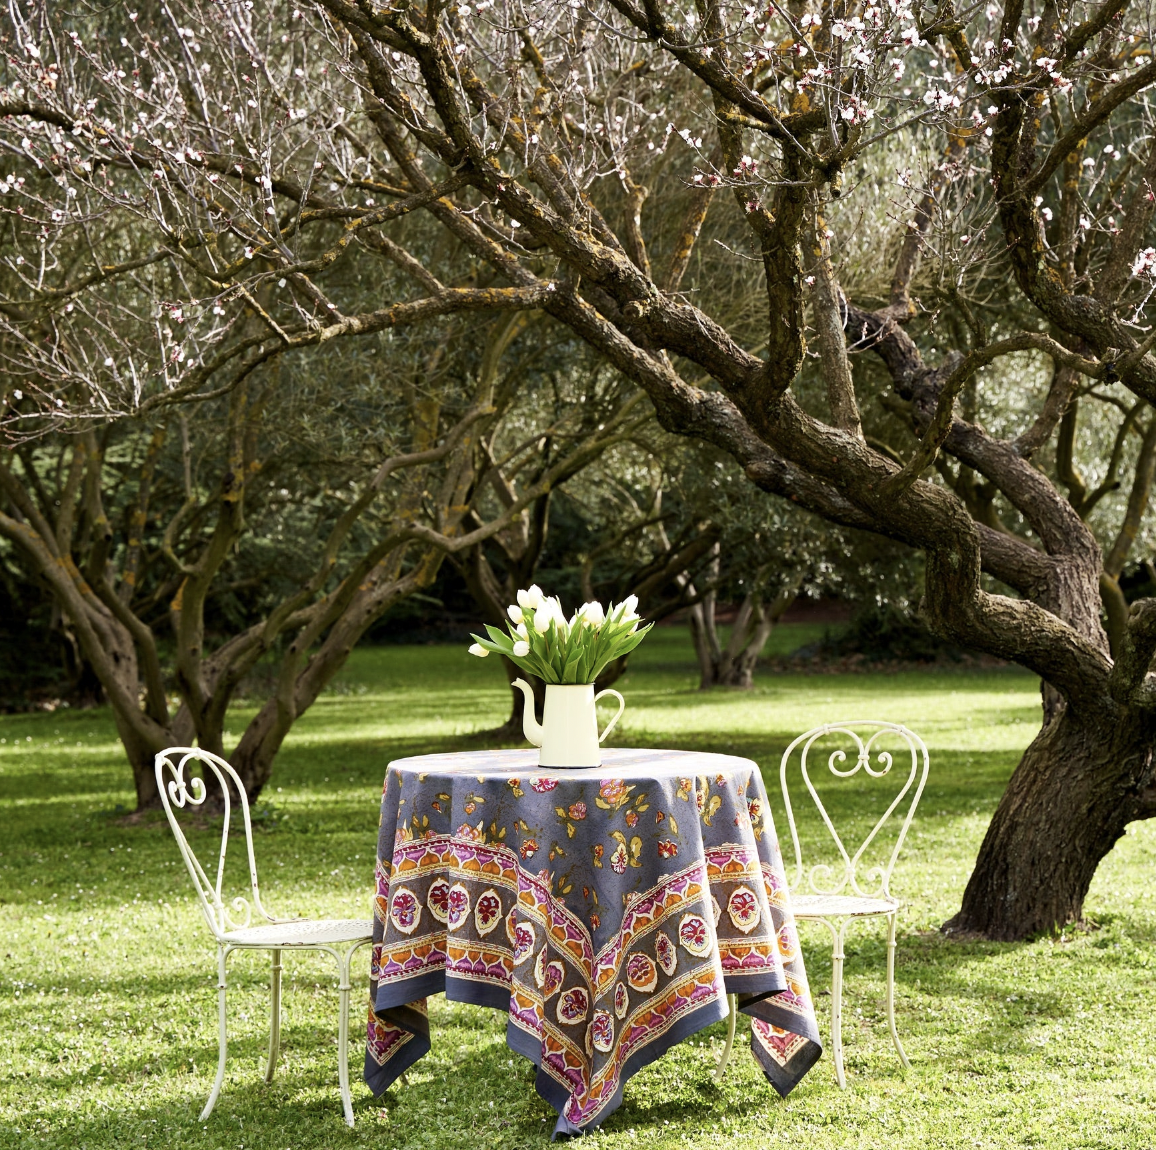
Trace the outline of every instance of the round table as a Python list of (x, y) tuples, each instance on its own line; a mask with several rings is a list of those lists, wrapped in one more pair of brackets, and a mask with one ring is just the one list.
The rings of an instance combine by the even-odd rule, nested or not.
[(573, 1133), (596, 1126), (620, 1104), (625, 1080), (680, 1040), (728, 1016), (727, 993), (752, 1020), (752, 1050), (771, 1084), (784, 1096), (817, 1060), (821, 1050), (778, 845), (759, 768), (749, 759), (694, 751), (606, 750), (600, 768), (539, 769), (533, 749), (427, 755), (391, 762), (384, 785), (377, 861), (372, 982), (365, 1079), (377, 1095), (431, 1048), (425, 998), (434, 993), (508, 1012), (507, 1045), (537, 1065), (536, 1089), (559, 1113), (555, 1133)]

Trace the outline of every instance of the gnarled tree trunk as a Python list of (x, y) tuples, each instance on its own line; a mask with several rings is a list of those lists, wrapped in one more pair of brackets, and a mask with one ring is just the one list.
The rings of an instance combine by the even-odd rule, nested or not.
[(1069, 709), (1044, 726), (1025, 753), (1001, 799), (987, 831), (958, 913), (943, 927), (947, 933), (974, 933), (991, 939), (1016, 940), (1081, 919), (1084, 900), (1099, 863), (1135, 819), (1150, 816), (1153, 806), (1153, 744), (1156, 737), (1156, 719), (1150, 714), (1125, 708), (1106, 699), (1102, 708), (1086, 712)]

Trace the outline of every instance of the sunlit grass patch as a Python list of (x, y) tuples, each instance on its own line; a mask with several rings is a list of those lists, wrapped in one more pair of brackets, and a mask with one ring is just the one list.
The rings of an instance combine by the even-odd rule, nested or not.
[[(873, 717), (906, 723), (926, 737), (933, 757), (930, 782), (893, 885), (906, 900), (898, 958), (898, 1022), (913, 1068), (903, 1072), (891, 1047), (883, 1011), (885, 949), (878, 925), (850, 931), (844, 1028), (850, 1089), (839, 1092), (826, 1057), (786, 1102), (776, 1098), (750, 1058), (740, 1053), (718, 1087), (711, 1075), (725, 1035), (722, 1024), (679, 1046), (630, 1081), (623, 1105), (589, 1141), (596, 1147), (920, 1147), (1144, 1147), (1156, 1145), (1156, 1024), (1149, 998), (1156, 973), (1156, 827), (1134, 826), (1103, 864), (1086, 907), (1096, 928), (1017, 945), (951, 942), (936, 929), (956, 908), (989, 815), (1038, 718), (1038, 683), (1015, 669), (764, 676), (753, 692), (698, 692), (694, 657), (681, 632), (661, 628), (641, 646), (621, 687), (629, 705), (614, 739), (624, 744), (727, 750), (759, 761), (778, 818), (777, 759), (795, 733), (832, 718)], [(123, 820), (133, 793), (108, 712), (0, 717), (0, 1141), (0, 1147), (250, 1147), (270, 1150), (351, 1146), (440, 1150), (545, 1146), (554, 1114), (534, 1093), (532, 1068), (504, 1046), (504, 1018), (479, 1008), (432, 1000), (433, 1051), (381, 1100), (355, 1079), (356, 1129), (343, 1127), (336, 1081), (336, 976), (321, 956), (289, 956), (286, 969), (282, 1064), (271, 1087), (262, 1082), (268, 1003), (266, 960), (245, 953), (230, 959), (231, 1064), (222, 1100), (206, 1125), (196, 1122), (216, 1069), (214, 951), (164, 819)], [(510, 700), (499, 669), (454, 647), (357, 649), (337, 683), (295, 727), (263, 796), (256, 846), (266, 904), (285, 913), (368, 916), (382, 776), (394, 756), (476, 746), (473, 734), (504, 721)], [(809, 972), (822, 1012), (830, 966), (828, 943), (817, 927), (803, 936)], [(861, 821), (869, 808), (844, 801), (841, 812)]]

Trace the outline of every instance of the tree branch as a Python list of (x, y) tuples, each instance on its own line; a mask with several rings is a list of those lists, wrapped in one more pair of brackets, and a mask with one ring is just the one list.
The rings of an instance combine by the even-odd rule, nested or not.
[(1083, 115), (1076, 118), (1068, 129), (1056, 141), (1036, 170), (1022, 184), (1022, 194), (1029, 197), (1042, 188), (1077, 145), (1109, 117), (1116, 108), (1156, 81), (1156, 60), (1109, 88), (1089, 108)]

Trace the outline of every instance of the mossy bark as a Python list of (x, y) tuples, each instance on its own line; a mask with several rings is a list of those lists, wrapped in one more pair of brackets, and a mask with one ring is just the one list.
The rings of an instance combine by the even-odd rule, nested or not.
[(1085, 898), (1098, 866), (1126, 830), (1128, 823), (1147, 814), (1152, 801), (1154, 724), (1150, 715), (1125, 711), (1106, 699), (1103, 708), (1088, 716), (1066, 711), (1044, 727), (1028, 748), (1007, 786), (985, 835), (958, 913), (944, 925), (945, 932), (975, 934), (998, 940), (1019, 940), (1082, 919)]

